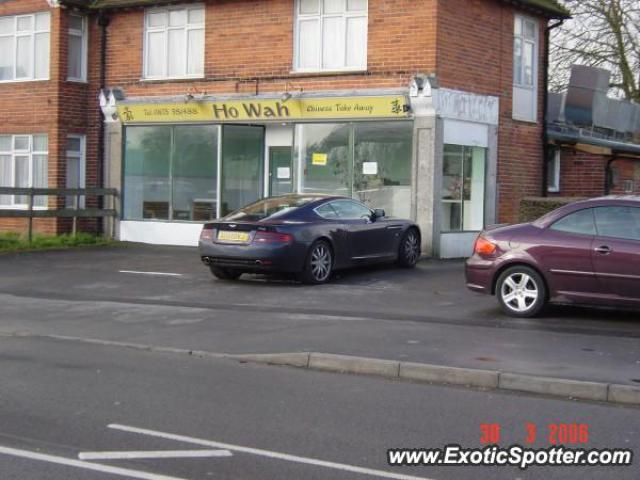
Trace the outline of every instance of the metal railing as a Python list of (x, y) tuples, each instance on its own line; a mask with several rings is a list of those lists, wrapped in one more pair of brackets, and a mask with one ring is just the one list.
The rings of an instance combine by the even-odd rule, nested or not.
[[(79, 218), (100, 218), (117, 217), (117, 209), (116, 204), (118, 196), (118, 189), (110, 188), (26, 188), (0, 187), (0, 196), (23, 196), (28, 198), (27, 204), (21, 204), (17, 209), (14, 203), (5, 207), (0, 204), (0, 218), (28, 218), (28, 240), (32, 242), (33, 232), (33, 218), (73, 218), (72, 231), (75, 236), (77, 229), (77, 222)], [(67, 202), (67, 198), (71, 197), (74, 201), (72, 207), (56, 208), (48, 208), (48, 196), (64, 197), (65, 206)], [(109, 208), (81, 208), (83, 198), (86, 203), (86, 197), (105, 197), (104, 205), (109, 205)], [(35, 205), (33, 197), (47, 197), (47, 201), (41, 206)], [(115, 236), (115, 220), (112, 224), (112, 237)], [(110, 202), (105, 201), (110, 197)]]

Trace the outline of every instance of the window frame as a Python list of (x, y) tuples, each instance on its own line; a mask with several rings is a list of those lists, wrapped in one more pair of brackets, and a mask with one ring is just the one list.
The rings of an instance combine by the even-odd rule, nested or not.
[[(367, 71), (368, 67), (368, 44), (369, 0), (365, 0), (366, 6), (363, 11), (348, 12), (348, 0), (344, 0), (345, 4), (345, 9), (340, 13), (324, 13), (324, 0), (318, 0), (318, 12), (311, 14), (304, 14), (300, 13), (302, 0), (294, 0), (294, 47), (292, 67), (292, 73), (315, 73), (319, 72), (323, 73), (334, 72), (360, 72)], [(364, 33), (365, 37), (364, 48), (364, 65), (350, 66), (346, 65), (347, 61), (347, 49), (346, 26), (345, 27), (345, 41), (344, 45), (345, 53), (345, 67), (323, 67), (323, 27), (325, 18), (344, 18), (346, 25), (346, 18), (361, 17), (366, 18)], [(300, 66), (300, 29), (301, 19), (311, 19), (316, 17), (319, 23), (318, 28), (319, 34), (318, 49), (317, 53), (318, 57), (318, 63), (316, 67), (312, 67), (304, 68)]]
[[(204, 3), (195, 3), (195, 4), (161, 7), (153, 7), (145, 9), (143, 17), (143, 54), (142, 77), (142, 81), (156, 81), (190, 79), (200, 79), (205, 78), (206, 38), (206, 9)], [(172, 30), (182, 30), (185, 32), (184, 70), (184, 75), (169, 75), (169, 32)], [(202, 48), (203, 52), (202, 63), (203, 69), (202, 73), (190, 74), (187, 72), (189, 59), (188, 32), (195, 30), (202, 30), (203, 34), (203, 43)], [(163, 66), (163, 75), (150, 76), (148, 72), (149, 50), (149, 34), (163, 32), (163, 50), (164, 55)], [(169, 16), (171, 11), (185, 11), (186, 15), (186, 22), (184, 26), (178, 27), (171, 27), (169, 24)], [(163, 13), (166, 19), (165, 25), (161, 27), (150, 27), (148, 20), (151, 14)], [(189, 24), (189, 12), (192, 10), (202, 10), (203, 14), (203, 20), (202, 24)]]
[(444, 146), (451, 146), (462, 147), (462, 153), (460, 177), (464, 183), (461, 186), (461, 199), (446, 199), (441, 196), (440, 201), (440, 209), (445, 204), (456, 204), (460, 205), (461, 220), (461, 230), (454, 230), (450, 229), (446, 230), (442, 228), (442, 219), (440, 219), (440, 224), (441, 234), (457, 234), (476, 233), (483, 230), (468, 230), (464, 228), (465, 221), (464, 177), (465, 179), (464, 157), (466, 149), (481, 148), (484, 150), (484, 163), (483, 186), (482, 199), (483, 197), (482, 220), (483, 229), (486, 225), (487, 219), (487, 210), (486, 212), (489, 166), (489, 147), (473, 147), (469, 145), (449, 144), (443, 144), (443, 158), (441, 168), (444, 177)]
[[(513, 48), (512, 63), (513, 68), (512, 89), (512, 104), (516, 97), (516, 89), (527, 91), (531, 94), (530, 104), (532, 115), (531, 117), (516, 114), (515, 109), (512, 109), (512, 118), (519, 121), (537, 123), (538, 114), (539, 62), (540, 44), (539, 23), (537, 19), (523, 14), (515, 14), (514, 19), (513, 40), (512, 44)], [(524, 61), (525, 57), (525, 44), (533, 44), (533, 50), (531, 70), (532, 84), (527, 84), (522, 81), (525, 77), (526, 66)], [(515, 46), (518, 39), (521, 43), (521, 66), (520, 77), (521, 81), (516, 81), (516, 51)], [(530, 39), (525, 34), (525, 27), (528, 22), (534, 26), (534, 38)], [(516, 34), (516, 24), (520, 22), (520, 33)]]
[(547, 180), (547, 191), (550, 193), (559, 193), (561, 190), (561, 150), (556, 148), (553, 152), (553, 156), (549, 159), (548, 168), (548, 172), (553, 172), (553, 183), (549, 181), (549, 177)]
[[(40, 155), (46, 155), (47, 161), (46, 166), (48, 179), (49, 158), (48, 133), (35, 133), (33, 134), (14, 134), (0, 135), (2, 137), (7, 137), (11, 139), (11, 150), (6, 150), (0, 151), (0, 155), (5, 156), (10, 156), (11, 178), (11, 186), (8, 188), (33, 188), (34, 172), (34, 157)], [(28, 156), (28, 165), (29, 169), (28, 176), (28, 186), (24, 187), (16, 187), (16, 157), (23, 157)], [(0, 209), (28, 209), (28, 203), (17, 203), (15, 198), (24, 195), (5, 195), (11, 199), (9, 204), (0, 204)], [(47, 150), (35, 150), (33, 138), (38, 136), (42, 136), (47, 137)], [(24, 149), (16, 149), (15, 143), (17, 138), (27, 138), (29, 143), (28, 148)], [(34, 200), (33, 209), (48, 210), (47, 202), (43, 205), (36, 205)], [(48, 188), (46, 187), (36, 187), (39, 188)]]
[[(47, 11), (41, 11), (28, 14), (2, 15), (0, 18), (13, 18), (13, 32), (6, 34), (0, 34), (0, 38), (13, 38), (13, 75), (11, 79), (0, 80), (0, 84), (7, 83), (14, 83), (40, 81), (46, 81), (50, 80), (51, 60), (50, 62), (51, 52), (51, 14)], [(27, 77), (17, 77), (18, 57), (17, 39), (21, 37), (29, 37), (31, 40), (31, 75)], [(47, 48), (48, 52), (46, 70), (46, 75), (41, 77), (36, 77), (36, 36), (39, 34), (47, 34)], [(24, 18), (31, 18), (32, 27), (29, 31), (18, 32), (18, 20)], [(47, 16), (48, 20), (48, 25), (47, 29), (37, 29), (36, 17), (41, 16)]]
[[(80, 140), (80, 151), (68, 150), (68, 144), (65, 150), (65, 182), (66, 188), (86, 188), (86, 135), (82, 134), (67, 134), (67, 140), (72, 139)], [(79, 166), (78, 177), (78, 187), (73, 187), (68, 185), (68, 178), (67, 174), (69, 158), (78, 159)], [(65, 204), (67, 208), (75, 208), (75, 200), (77, 197), (67, 197)], [(85, 196), (81, 196), (78, 207), (81, 209), (85, 208), (86, 200)]]
[(69, 21), (69, 26), (67, 31), (68, 39), (72, 36), (79, 37), (81, 38), (81, 56), (80, 60), (81, 70), (81, 77), (74, 77), (69, 74), (69, 66), (70, 52), (69, 45), (67, 45), (67, 81), (86, 83), (87, 79), (88, 51), (88, 20), (86, 16), (73, 13), (69, 13), (69, 17), (76, 17), (82, 19), (82, 29), (81, 31), (71, 28), (71, 24)]

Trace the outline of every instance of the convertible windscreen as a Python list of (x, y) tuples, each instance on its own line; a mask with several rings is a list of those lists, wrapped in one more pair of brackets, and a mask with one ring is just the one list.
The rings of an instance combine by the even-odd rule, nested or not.
[(227, 216), (224, 221), (255, 221), (276, 218), (286, 213), (289, 213), (309, 203), (320, 199), (321, 197), (284, 196), (282, 197), (276, 197), (263, 200), (256, 202), (234, 212)]

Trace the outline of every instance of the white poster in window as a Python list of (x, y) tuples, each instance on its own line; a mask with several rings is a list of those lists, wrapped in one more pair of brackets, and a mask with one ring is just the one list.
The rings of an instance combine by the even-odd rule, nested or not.
[(378, 163), (376, 162), (363, 162), (362, 167), (363, 171), (361, 172), (365, 175), (377, 175), (378, 173)]
[(290, 171), (290, 167), (278, 167), (277, 170), (277, 179), (281, 180), (282, 179), (290, 179), (291, 175)]

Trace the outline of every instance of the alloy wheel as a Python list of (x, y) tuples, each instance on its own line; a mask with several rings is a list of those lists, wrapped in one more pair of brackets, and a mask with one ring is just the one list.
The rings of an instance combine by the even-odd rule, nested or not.
[(420, 247), (419, 240), (417, 234), (413, 231), (409, 231), (406, 235), (403, 244), (403, 253), (405, 260), (407, 264), (412, 265), (417, 262), (420, 254)]
[(320, 243), (313, 249), (311, 256), (311, 273), (315, 281), (320, 282), (324, 282), (329, 276), (331, 272), (332, 260), (331, 253), (328, 247), (324, 244)]
[(516, 313), (525, 313), (535, 305), (540, 293), (537, 283), (530, 275), (522, 272), (515, 272), (510, 275), (503, 281), (500, 294), (505, 305)]

